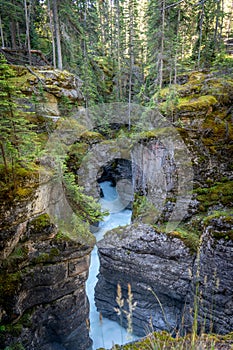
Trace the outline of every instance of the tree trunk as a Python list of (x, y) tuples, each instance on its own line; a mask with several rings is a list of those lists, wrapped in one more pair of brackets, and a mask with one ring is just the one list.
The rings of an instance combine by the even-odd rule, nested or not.
[(17, 36), (18, 46), (20, 49), (24, 49), (24, 45), (25, 47), (24, 42), (22, 45), (21, 40), (20, 29), (19, 22), (16, 23)]
[(57, 54), (57, 63), (58, 69), (62, 70), (63, 69), (62, 60), (61, 41), (60, 30), (58, 15), (58, 4), (57, 0), (53, 0), (53, 12), (55, 31), (56, 42)]
[(5, 169), (5, 180), (7, 183), (8, 179), (9, 172), (8, 168), (6, 156), (3, 144), (4, 143), (0, 142), (0, 147), (3, 160)]
[[(31, 51), (30, 33), (30, 9), (28, 9), (27, 2), (27, 0), (24, 0), (25, 19), (26, 21), (26, 33), (27, 45), (29, 58), (29, 62), (30, 66), (32, 64)], [(29, 8), (31, 5), (31, 1), (29, 4)]]
[(5, 47), (4, 36), (2, 23), (1, 16), (0, 17), (0, 30), (1, 36), (2, 48), (4, 48)]
[(49, 22), (51, 34), (52, 42), (53, 61), (53, 65), (55, 69), (56, 67), (56, 47), (55, 43), (54, 30), (53, 19), (51, 9), (50, 0), (48, 0), (47, 4), (48, 10)]
[(134, 5), (133, 7), (134, 3), (130, 1), (129, 2), (129, 62), (129, 84), (128, 103), (128, 128), (130, 131), (131, 127), (131, 111), (132, 93), (132, 77), (134, 61)]
[[(233, 1), (232, 1), (228, 11), (228, 18), (226, 26), (226, 39), (228, 40), (231, 36), (231, 26), (233, 19)], [(223, 22), (223, 19), (222, 20)]]
[(17, 187), (16, 180), (16, 170), (15, 161), (13, 156), (11, 156), (11, 171), (13, 183), (13, 187), (15, 191)]
[(178, 11), (177, 22), (176, 39), (175, 55), (174, 58), (174, 84), (177, 84), (177, 62), (178, 50), (179, 34), (180, 17), (180, 8)]
[(122, 74), (121, 62), (123, 57), (122, 58), (121, 41), (121, 35), (120, 16), (120, 5), (119, 0), (117, 0), (116, 7), (117, 5), (117, 62), (118, 66), (117, 79), (117, 96), (119, 101), (121, 101), (123, 97), (122, 84), (122, 78), (121, 74)]
[(198, 66), (198, 70), (200, 67), (201, 50), (202, 43), (203, 29), (204, 13), (205, 8), (204, 5), (204, 0), (202, 3), (202, 8), (200, 17), (199, 28), (199, 40), (198, 57), (197, 62)]
[(12, 48), (15, 49), (17, 48), (17, 44), (16, 33), (17, 33), (16, 29), (16, 25), (15, 21), (11, 21), (10, 24), (11, 41)]
[[(86, 37), (84, 37), (83, 42), (83, 50), (84, 62), (84, 66), (87, 73), (88, 71), (88, 53), (87, 46)], [(88, 109), (89, 99), (89, 93), (87, 87), (87, 79), (85, 75), (84, 83), (85, 95), (84, 93), (85, 102), (85, 106), (86, 110)], [(84, 27), (86, 31), (87, 21), (87, 5), (85, 2), (84, 20)]]
[(165, 31), (165, 6), (166, 8), (165, 0), (162, 0), (162, 19), (161, 36), (161, 43), (160, 50), (159, 65), (159, 69), (158, 84), (160, 89), (162, 88), (163, 80), (163, 61), (164, 49)]

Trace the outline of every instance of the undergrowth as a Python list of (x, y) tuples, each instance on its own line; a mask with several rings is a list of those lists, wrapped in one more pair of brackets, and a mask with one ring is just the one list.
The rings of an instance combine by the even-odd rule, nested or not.
[[(198, 315), (200, 304), (199, 282), (196, 283), (195, 289), (195, 293), (193, 309), (194, 315), (192, 330), (189, 334), (181, 335), (178, 330), (175, 335), (172, 335), (166, 331), (156, 332), (153, 331), (153, 326), (150, 327), (151, 331), (144, 337), (137, 341), (125, 344), (126, 345), (114, 345), (111, 350), (218, 350), (233, 350), (233, 332), (226, 335), (219, 335), (211, 333), (209, 334), (202, 333), (198, 335), (197, 325)], [(116, 300), (118, 307), (114, 309), (120, 318), (122, 324), (122, 318), (125, 313), (128, 325), (127, 330), (130, 336), (133, 332), (133, 326), (132, 322), (133, 312), (135, 310), (137, 303), (133, 301), (133, 295), (130, 284), (128, 284), (128, 295), (127, 302), (129, 311), (124, 311), (124, 300), (122, 296), (121, 286), (118, 283), (117, 290), (117, 295)], [(155, 292), (151, 288), (150, 290), (159, 304), (166, 320), (164, 312), (163, 306)], [(199, 275), (199, 269), (197, 269), (197, 278)], [(101, 348), (97, 350), (105, 350)]]
[(167, 332), (152, 332), (146, 337), (139, 341), (131, 344), (127, 344), (123, 346), (115, 345), (112, 350), (171, 350), (208, 350), (214, 350), (221, 349), (228, 350), (232, 349), (233, 345), (233, 332), (226, 336), (222, 336), (213, 334), (203, 334), (197, 337), (196, 338), (194, 343), (192, 346), (191, 334), (184, 336), (185, 337), (178, 336), (174, 338)]

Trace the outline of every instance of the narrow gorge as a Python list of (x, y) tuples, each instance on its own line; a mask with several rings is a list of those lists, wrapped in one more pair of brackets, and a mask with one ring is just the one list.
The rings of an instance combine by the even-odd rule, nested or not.
[[(0, 340), (2, 350), (15, 344), (21, 344), (25, 350), (87, 350), (92, 348), (92, 325), (90, 321), (90, 307), (86, 292), (91, 256), (100, 224), (93, 217), (97, 207), (93, 206), (89, 196), (102, 203), (102, 207), (111, 213), (132, 210), (132, 220), (123, 221), (124, 227), (108, 227), (108, 231), (97, 243), (100, 265), (94, 297), (99, 315), (123, 324), (127, 328), (129, 285), (134, 304), (132, 318), (133, 333), (140, 338), (153, 331), (163, 331), (183, 335), (191, 331), (195, 320), (199, 331), (221, 334), (233, 332), (233, 265), (232, 158), (233, 129), (231, 124), (232, 112), (233, 80), (227, 76), (220, 77), (216, 72), (193, 72), (183, 75), (178, 90), (181, 101), (175, 107), (176, 116), (172, 118), (165, 106), (167, 90), (161, 90), (156, 108), (146, 108), (133, 103), (129, 124), (128, 105), (119, 103), (104, 104), (86, 110), (82, 105), (81, 81), (71, 74), (45, 68), (31, 72), (25, 68), (17, 67), (21, 88), (26, 95), (25, 101), (33, 96), (36, 104), (29, 103), (37, 130), (43, 142), (44, 151), (33, 170), (20, 168), (17, 174), (18, 187), (13, 196), (4, 186), (1, 193), (0, 312), (1, 327)], [(104, 202), (102, 183), (109, 181), (117, 191), (120, 199), (112, 206)], [(119, 305), (116, 301), (120, 285), (124, 302), (119, 315)], [(73, 103), (71, 110), (60, 100), (64, 95)], [(77, 223), (74, 217), (74, 212), (82, 212), (83, 216)], [(38, 87), (41, 81), (44, 88), (43, 97)], [(74, 186), (78, 184), (80, 192), (75, 192)], [(70, 113), (65, 119), (61, 113)], [(194, 312), (198, 302), (198, 314)], [(89, 220), (90, 228), (84, 225)]]

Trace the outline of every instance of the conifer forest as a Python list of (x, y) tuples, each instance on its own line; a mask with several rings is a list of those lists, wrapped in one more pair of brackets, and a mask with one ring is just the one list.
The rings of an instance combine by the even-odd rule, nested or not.
[(233, 0), (0, 0), (0, 350), (233, 350), (233, 12)]

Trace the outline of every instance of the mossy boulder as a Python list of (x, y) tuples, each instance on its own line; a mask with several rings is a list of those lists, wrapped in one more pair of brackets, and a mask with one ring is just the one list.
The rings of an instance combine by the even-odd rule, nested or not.
[(27, 68), (19, 66), (12, 66), (16, 73), (16, 77), (13, 78), (14, 84), (27, 96), (31, 98), (25, 102), (29, 105), (30, 112), (34, 112), (38, 116), (42, 116), (55, 119), (62, 115), (68, 115), (71, 110), (82, 104), (84, 98), (81, 91), (82, 81), (75, 75), (67, 71), (62, 71), (49, 67), (29, 67)]
[[(17, 202), (17, 201), (30, 199), (38, 185), (38, 168), (35, 164), (31, 163), (30, 166), (32, 167), (26, 167), (16, 166), (12, 172), (14, 175), (14, 183), (12, 178), (4, 181), (4, 177), (8, 176), (4, 167), (0, 165), (0, 174), (2, 181), (0, 179), (0, 202), (3, 203), (6, 201)], [(11, 177), (13, 176), (11, 173)]]
[(232, 98), (233, 94), (233, 79), (229, 76), (219, 77), (215, 77), (214, 75), (204, 80), (205, 81), (201, 88), (200, 94), (210, 94), (216, 98), (221, 105), (231, 105)]
[(89, 144), (97, 143), (104, 140), (105, 139), (103, 135), (98, 132), (94, 131), (84, 131), (86, 132), (81, 133), (80, 138), (79, 136), (80, 140), (81, 141), (85, 142)]
[[(208, 109), (212, 108), (216, 105), (218, 101), (217, 100), (214, 96), (210, 95), (204, 95), (206, 96), (192, 97), (181, 98), (179, 101), (177, 108), (179, 112), (190, 112), (203, 111), (203, 113), (207, 113)], [(195, 117), (195, 114), (192, 116)]]
[[(181, 118), (184, 124), (190, 124), (190, 118), (196, 119), (196, 122), (192, 125), (200, 127), (200, 121), (198, 124), (198, 119), (203, 119), (204, 116), (211, 115), (215, 112), (216, 108), (221, 109), (228, 109), (232, 105), (233, 87), (233, 80), (232, 76), (227, 76), (222, 72), (198, 71), (196, 72), (191, 72), (186, 76), (185, 83), (180, 85), (176, 84), (164, 88), (157, 93), (154, 97), (156, 101), (158, 101), (160, 110), (174, 120)], [(179, 81), (179, 76), (177, 80)]]

